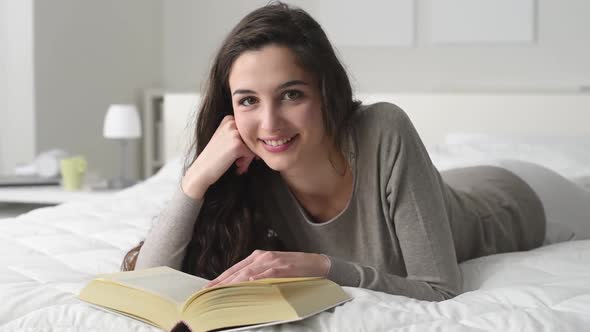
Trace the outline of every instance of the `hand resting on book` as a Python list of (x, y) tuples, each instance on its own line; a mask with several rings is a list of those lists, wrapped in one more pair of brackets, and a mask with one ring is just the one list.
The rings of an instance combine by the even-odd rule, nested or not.
[(331, 263), (329, 258), (324, 255), (312, 253), (272, 251), (255, 250), (250, 256), (232, 266), (216, 278), (208, 283), (205, 287), (217, 286), (231, 283), (256, 280), (266, 278), (293, 277), (325, 277), (329, 272)]

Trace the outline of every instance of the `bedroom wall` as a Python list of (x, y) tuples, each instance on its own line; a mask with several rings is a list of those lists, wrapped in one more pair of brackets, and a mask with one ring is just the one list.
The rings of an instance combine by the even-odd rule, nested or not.
[(33, 82), (33, 59), (31, 51), (33, 43), (33, 18), (32, 14), (33, 0), (0, 0), (0, 174), (9, 173), (18, 162), (28, 161), (35, 155), (35, 124)]
[[(29, 161), (35, 154), (48, 148), (59, 147), (88, 156), (91, 169), (108, 178), (118, 173), (119, 153), (117, 144), (102, 138), (102, 121), (108, 105), (117, 102), (140, 102), (141, 89), (149, 87), (161, 87), (174, 91), (198, 91), (207, 73), (211, 59), (222, 39), (238, 20), (252, 9), (265, 4), (268, 0), (164, 1), (160, 0), (98, 1), (57, 0), (47, 1), (20, 0), (0, 0), (0, 172), (10, 171), (16, 163)], [(348, 68), (357, 91), (368, 91), (376, 93), (445, 90), (523, 90), (540, 89), (576, 91), (580, 85), (590, 86), (590, 22), (587, 18), (590, 2), (583, 0), (558, 1), (552, 0), (537, 0), (537, 43), (532, 45), (501, 45), (434, 46), (429, 43), (427, 14), (434, 0), (416, 0), (417, 22), (415, 47), (337, 47), (342, 60)], [(140, 141), (131, 146), (131, 174), (136, 177), (140, 174)], [(317, 16), (319, 9), (318, 0), (289, 0)], [(366, 13), (360, 13), (354, 24), (361, 24), (371, 19), (369, 8)]]
[[(119, 174), (120, 151), (118, 143), (102, 138), (103, 118), (110, 103), (134, 103), (140, 105), (142, 88), (162, 86), (162, 4), (160, 0), (96, 1), (60, 0), (45, 1), (23, 0), (0, 0), (0, 173), (11, 173), (17, 163), (30, 162), (39, 152), (58, 147), (74, 154), (83, 154), (89, 161), (89, 172), (104, 178), (110, 178)], [(129, 144), (129, 177), (141, 178), (141, 140)]]
[[(552, 0), (537, 0), (537, 42), (531, 45), (505, 44), (472, 44), (460, 46), (433, 46), (429, 42), (428, 14), (433, 0), (416, 0), (416, 18), (417, 22), (415, 46), (410, 48), (388, 47), (337, 47), (343, 61), (351, 73), (355, 87), (360, 91), (382, 92), (456, 90), (578, 90), (580, 86), (590, 86), (590, 29), (590, 22), (587, 18), (590, 11), (590, 2), (583, 0), (558, 1)], [(245, 13), (268, 1), (234, 1), (230, 0), (204, 1), (179, 0), (164, 2), (164, 81), (167, 89), (195, 91), (205, 77), (212, 57), (222, 38)], [(299, 5), (314, 15), (318, 13), (318, 1), (308, 0), (288, 1)], [(360, 24), (371, 19), (369, 7), (366, 13), (360, 13), (353, 24)]]
[[(54, 0), (49, 1), (35, 1), (35, 78), (37, 129), (36, 145), (38, 151), (58, 147), (87, 157), (90, 171), (105, 177), (112, 177), (119, 174), (120, 151), (118, 143), (102, 137), (103, 120), (110, 103), (134, 103), (140, 107), (142, 89), (162, 85), (162, 27), (161, 0), (104, 0), (98, 1)], [(130, 158), (129, 175), (139, 179), (141, 172), (141, 140), (136, 140), (129, 145)]]

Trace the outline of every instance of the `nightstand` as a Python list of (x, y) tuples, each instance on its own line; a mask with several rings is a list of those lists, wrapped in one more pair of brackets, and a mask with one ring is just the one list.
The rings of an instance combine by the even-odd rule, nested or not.
[(91, 199), (97, 197), (105, 197), (117, 191), (118, 190), (108, 190), (92, 191), (88, 190), (74, 191), (64, 191), (60, 185), (55, 186), (28, 186), (0, 187), (0, 218), (6, 218), (13, 217), (40, 207), (51, 206), (73, 201)]

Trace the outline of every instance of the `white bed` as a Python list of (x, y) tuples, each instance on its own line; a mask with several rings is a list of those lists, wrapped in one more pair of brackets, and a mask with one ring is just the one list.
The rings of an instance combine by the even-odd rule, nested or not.
[[(177, 157), (187, 144), (186, 120), (198, 97), (194, 95), (171, 95), (165, 97), (165, 152), (168, 162), (160, 172), (144, 182), (109, 197), (72, 203), (36, 210), (16, 218), (0, 220), (0, 331), (159, 331), (143, 323), (88, 306), (75, 297), (81, 287), (97, 274), (117, 271), (124, 253), (146, 235), (154, 218), (178, 185), (181, 163)], [(344, 288), (355, 297), (351, 302), (301, 322), (262, 329), (266, 331), (421, 331), (425, 330), (482, 331), (588, 331), (590, 324), (590, 239), (558, 243), (527, 252), (489, 256), (462, 263), (465, 293), (450, 300), (438, 303), (424, 302), (362, 289)], [(479, 162), (495, 153), (501, 157), (519, 157), (526, 160), (547, 162), (553, 168), (583, 185), (590, 174), (590, 161), (584, 164), (584, 150), (577, 151), (580, 142), (587, 142), (590, 105), (590, 95), (432, 95), (372, 96), (363, 99), (393, 101), (405, 108), (428, 145), (434, 161), (441, 169)], [(521, 130), (519, 124), (505, 125), (532, 117), (537, 125)], [(504, 141), (484, 136), (449, 134), (459, 132), (472, 132), (491, 135), (502, 134)], [(509, 114), (513, 120), (491, 121)], [(563, 122), (554, 120), (559, 113)]]

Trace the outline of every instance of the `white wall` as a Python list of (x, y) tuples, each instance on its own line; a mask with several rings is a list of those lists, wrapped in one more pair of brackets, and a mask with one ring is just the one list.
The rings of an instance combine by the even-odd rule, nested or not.
[(33, 78), (33, 56), (31, 52), (33, 41), (33, 29), (32, 0), (0, 0), (0, 174), (9, 173), (18, 162), (28, 162), (35, 155), (35, 124)]
[[(575, 89), (582, 85), (590, 86), (590, 19), (590, 0), (537, 0), (537, 42), (532, 45), (504, 44), (473, 44), (461, 46), (433, 46), (429, 41), (428, 13), (433, 0), (416, 0), (416, 17), (417, 25), (415, 46), (410, 48), (380, 47), (337, 47), (341, 58), (349, 70), (355, 87), (359, 91), (384, 92), (450, 90), (496, 90)], [(223, 37), (245, 13), (268, 1), (225, 0), (205, 1), (176, 0), (164, 2), (164, 79), (166, 87), (175, 90), (194, 90), (199, 88), (207, 73), (210, 62)], [(319, 8), (318, 1), (308, 0), (290, 1), (301, 6), (317, 18)], [(371, 19), (371, 10), (368, 6), (366, 11), (351, 19), (352, 24), (360, 24)]]
[[(109, 178), (119, 173), (119, 143), (102, 138), (103, 118), (110, 103), (135, 103), (140, 106), (142, 88), (162, 86), (162, 25), (161, 0), (103, 0), (99, 1), (53, 0), (49, 1), (35, 1), (35, 78), (37, 129), (36, 145), (38, 151), (56, 147), (64, 148), (68, 152), (86, 155), (89, 162), (89, 169)], [(130, 143), (130, 175), (137, 179), (141, 173), (141, 140)]]
[[(207, 78), (210, 62), (225, 36), (242, 17), (252, 10), (269, 2), (268, 0), (226, 0), (208, 1), (176, 0), (163, 2), (163, 25), (164, 47), (163, 61), (164, 71), (164, 85), (167, 89), (175, 90), (198, 91), (201, 87), (201, 82)], [(317, 7), (316, 0), (288, 1), (307, 9)]]
[[(207, 74), (211, 59), (224, 37), (240, 18), (253, 9), (265, 4), (268, 0), (218, 0), (214, 1), (174, 0), (81, 1), (73, 0), (0, 0), (0, 172), (10, 171), (17, 162), (29, 161), (36, 153), (49, 148), (59, 147), (88, 156), (91, 168), (106, 177), (118, 173), (119, 154), (115, 143), (102, 138), (102, 120), (109, 103), (139, 102), (141, 89), (149, 87), (163, 87), (168, 90), (198, 91)], [(416, 43), (412, 48), (380, 47), (337, 47), (340, 57), (348, 68), (357, 91), (391, 92), (474, 89), (483, 90), (575, 89), (582, 85), (590, 86), (590, 19), (590, 2), (586, 0), (537, 0), (537, 42), (532, 45), (501, 44), (452, 46), (433, 46), (429, 41), (428, 13), (433, 0), (416, 0)], [(319, 17), (319, 0), (291, 0), (315, 16)], [(133, 176), (140, 174), (140, 149), (138, 141), (131, 149)], [(351, 20), (351, 25), (371, 21), (371, 7)]]

